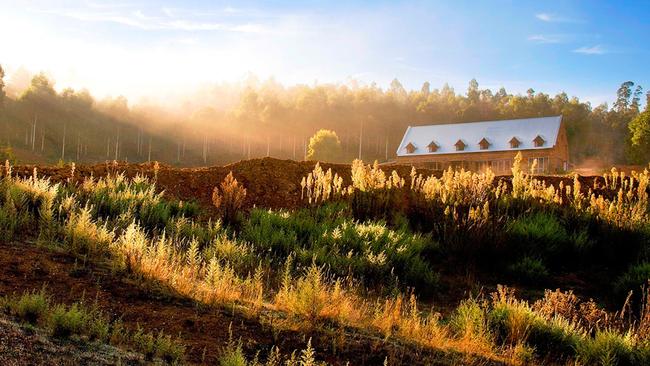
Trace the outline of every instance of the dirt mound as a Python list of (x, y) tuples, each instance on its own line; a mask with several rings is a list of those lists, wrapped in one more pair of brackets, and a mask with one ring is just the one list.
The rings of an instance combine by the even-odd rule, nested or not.
[[(157, 185), (169, 196), (186, 201), (194, 200), (206, 207), (211, 207), (211, 191), (232, 171), (235, 178), (245, 186), (248, 192), (245, 204), (248, 208), (255, 206), (277, 209), (281, 208), (290, 209), (298, 207), (304, 204), (301, 200), (300, 180), (314, 169), (316, 162), (308, 161), (281, 160), (272, 158), (262, 158), (242, 161), (228, 165), (199, 168), (176, 168), (160, 163), (157, 178)], [(75, 171), (75, 180), (90, 176), (101, 177), (111, 173), (123, 173), (129, 177), (141, 174), (154, 178), (154, 163), (135, 164), (107, 162), (103, 164), (89, 165), (77, 165)], [(38, 176), (48, 176), (56, 183), (69, 179), (71, 175), (71, 166), (60, 167), (46, 166), (22, 165), (14, 167), (14, 173), (23, 176), (30, 176), (36, 166)], [(349, 164), (320, 163), (324, 170), (331, 169), (344, 179), (344, 185), (351, 184)], [(412, 167), (401, 165), (382, 165), (381, 169), (389, 173), (395, 170), (402, 177), (408, 178)], [(573, 178), (565, 176), (544, 176), (539, 178), (550, 184), (558, 185), (561, 180), (566, 184), (571, 184)], [(580, 176), (583, 187), (592, 187), (595, 177)], [(441, 172), (425, 169), (418, 169), (418, 173), (426, 175), (439, 174)]]
[[(302, 162), (269, 158), (242, 161), (225, 166), (218, 166), (199, 168), (176, 168), (166, 165), (160, 164), (156, 184), (170, 196), (183, 200), (195, 200), (207, 206), (211, 204), (212, 190), (232, 171), (235, 178), (245, 186), (248, 192), (245, 205), (251, 207), (255, 206), (273, 208), (294, 208), (301, 205), (300, 195), (301, 191), (300, 182), (302, 178), (312, 171), (316, 163), (312, 161)], [(88, 165), (77, 165), (75, 169), (75, 180), (88, 176), (101, 177), (111, 173), (121, 172), (130, 177), (141, 174), (154, 178), (154, 163), (134, 164), (108, 162), (104, 164)], [(13, 168), (14, 173), (20, 176), (30, 176), (37, 167), (37, 175), (50, 177), (54, 182), (66, 181), (71, 175), (71, 166), (60, 167), (27, 165), (21, 165)], [(340, 164), (320, 163), (325, 170), (329, 169), (343, 177), (345, 184), (350, 184), (350, 164)], [(381, 167), (389, 173), (394, 169), (402, 176), (408, 176), (411, 168), (406, 166), (389, 165)]]

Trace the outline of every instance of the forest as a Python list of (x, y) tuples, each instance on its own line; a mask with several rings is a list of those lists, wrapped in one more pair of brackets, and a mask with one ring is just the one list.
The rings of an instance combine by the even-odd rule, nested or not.
[(191, 166), (229, 163), (244, 159), (267, 156), (299, 160), (306, 158), (309, 137), (321, 128), (335, 131), (342, 145), (341, 163), (355, 159), (391, 161), (407, 126), (412, 125), (520, 118), (539, 116), (562, 115), (568, 131), (571, 162), (576, 165), (595, 159), (604, 164), (645, 164), (650, 156), (650, 92), (644, 94), (642, 86), (630, 81), (623, 82), (617, 90), (614, 105), (601, 104), (595, 107), (563, 92), (554, 96), (528, 88), (526, 94), (512, 94), (502, 88), (496, 91), (481, 88), (476, 80), (471, 80), (466, 91), (461, 94), (446, 84), (435, 89), (426, 81), (419, 90), (406, 90), (396, 78), (386, 89), (352, 80), (344, 84), (323, 84), (284, 86), (272, 79), (261, 81), (254, 76), (235, 84), (215, 84), (168, 104), (142, 100), (134, 103), (121, 96), (97, 99), (87, 90), (55, 89), (55, 82), (43, 73), (32, 75), (24, 70), (11, 78), (0, 72), (0, 121), (2, 132), (0, 140), (4, 157), (24, 162), (56, 163), (73, 161), (86, 163), (110, 160), (141, 162), (155, 160), (178, 166)]

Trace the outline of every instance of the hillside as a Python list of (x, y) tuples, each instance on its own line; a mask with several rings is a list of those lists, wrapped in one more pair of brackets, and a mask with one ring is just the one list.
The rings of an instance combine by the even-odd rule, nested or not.
[[(100, 165), (28, 166), (5, 167), (0, 182), (0, 275), (0, 307), (11, 322), (28, 323), (56, 347), (98, 347), (105, 344), (155, 360), (209, 365), (238, 359), (236, 365), (253, 365), (256, 359), (272, 364), (276, 358), (292, 363), (300, 359), (334, 364), (485, 365), (564, 364), (572, 360), (595, 365), (609, 348), (628, 341), (610, 356), (641, 366), (650, 356), (645, 330), (650, 326), (650, 314), (642, 294), (624, 295), (644, 283), (646, 242), (644, 227), (648, 222), (648, 172), (587, 177), (531, 176), (514, 168), (512, 176), (495, 177), (489, 173), (415, 171), (405, 166), (321, 164), (264, 158), (205, 168), (175, 168), (164, 165), (109, 162)], [(36, 322), (29, 308), (44, 302), (40, 308)], [(515, 317), (520, 317), (529, 331), (522, 333)], [(15, 347), (31, 341), (18, 335)], [(626, 242), (624, 250), (612, 242)], [(64, 357), (73, 360), (77, 350)]]

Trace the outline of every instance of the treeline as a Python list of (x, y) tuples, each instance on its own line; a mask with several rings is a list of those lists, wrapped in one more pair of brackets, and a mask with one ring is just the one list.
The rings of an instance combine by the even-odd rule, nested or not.
[(650, 99), (650, 93), (643, 95), (643, 89), (632, 82), (624, 82), (617, 91), (616, 101), (611, 108), (605, 104), (594, 107), (564, 93), (553, 96), (529, 89), (525, 95), (512, 95), (502, 88), (495, 92), (489, 89), (481, 89), (475, 79), (471, 81), (466, 92), (460, 94), (447, 85), (435, 90), (426, 81), (420, 90), (407, 91), (397, 79), (385, 91), (374, 84), (364, 85), (353, 82), (343, 85), (301, 85), (286, 87), (272, 80), (262, 82), (252, 79), (237, 85), (218, 85), (177, 102), (178, 107), (161, 106), (143, 103), (132, 105), (123, 97), (94, 100), (87, 90), (76, 91), (71, 89), (55, 92), (52, 81), (42, 74), (34, 76), (29, 87), (17, 95), (6, 97), (0, 86), (0, 121), (3, 125), (2, 144), (11, 146), (22, 160), (55, 162), (59, 160), (93, 162), (110, 159), (137, 161), (157, 160), (180, 165), (221, 164), (254, 157), (271, 156), (282, 158), (304, 159), (309, 137), (322, 128), (335, 131), (341, 140), (344, 162), (360, 156), (364, 160), (388, 160), (392, 159), (407, 126), (424, 124), (532, 117), (562, 114), (568, 130), (572, 163), (578, 163), (592, 157), (608, 163), (645, 162), (646, 155), (633, 152), (630, 124), (641, 112), (641, 98)]

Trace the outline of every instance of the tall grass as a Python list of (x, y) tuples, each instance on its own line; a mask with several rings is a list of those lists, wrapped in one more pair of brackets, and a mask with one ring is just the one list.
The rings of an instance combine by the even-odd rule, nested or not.
[[(410, 186), (395, 174), (387, 178), (377, 166), (361, 168), (357, 162), (355, 184), (338, 197), (344, 201), (354, 196), (356, 191), (368, 193), (349, 210), (375, 218), (374, 210), (383, 208), (384, 202), (408, 202), (427, 218), (441, 218), (432, 224), (431, 236), (412, 233), (407, 225), (398, 227), (374, 221), (357, 221), (345, 216), (346, 206), (327, 206), (294, 213), (253, 210), (236, 237), (217, 222), (198, 223), (180, 203), (168, 203), (147, 178), (115, 176), (59, 186), (36, 176), (25, 179), (5, 176), (0, 186), (1, 212), (14, 227), (37, 228), (33, 233), (53, 232), (54, 238), (70, 251), (83, 254), (108, 254), (116, 267), (138, 278), (155, 280), (179, 295), (205, 304), (238, 305), (255, 313), (272, 311), (285, 313), (295, 325), (319, 326), (323, 321), (382, 333), (386, 338), (398, 338), (427, 347), (461, 351), (499, 360), (522, 359), (533, 353), (536, 360), (573, 361), (593, 363), (627, 362), (640, 365), (647, 360), (650, 317), (645, 309), (630, 321), (616, 314), (609, 314), (592, 303), (577, 303), (569, 295), (548, 293), (540, 302), (530, 305), (504, 290), (494, 295), (492, 301), (479, 298), (463, 301), (448, 319), (419, 308), (416, 295), (424, 285), (435, 285), (435, 273), (430, 265), (433, 256), (454, 252), (454, 246), (466, 245), (468, 250), (478, 244), (470, 239), (482, 239), (487, 251), (488, 238), (498, 238), (497, 246), (520, 234), (530, 241), (540, 240), (539, 250), (546, 250), (541, 241), (567, 242), (570, 247), (588, 247), (579, 240), (583, 229), (568, 226), (580, 220), (570, 215), (554, 221), (539, 215), (543, 212), (575, 213), (591, 217), (590, 225), (600, 223), (623, 230), (645, 226), (647, 218), (647, 196), (640, 190), (649, 173), (628, 177), (607, 178), (608, 186), (619, 189), (614, 197), (596, 196), (595, 202), (607, 202), (614, 207), (604, 213), (591, 202), (596, 193), (571, 188), (553, 189), (518, 171), (510, 183), (494, 183), (494, 176), (463, 172), (446, 172), (441, 178), (412, 175)], [(393, 275), (403, 282), (420, 285), (412, 295), (395, 291), (394, 295), (365, 298), (363, 288), (374, 279), (391, 279)], [(79, 333), (80, 307), (57, 307), (54, 323), (60, 335)], [(164, 338), (142, 335), (135, 337), (143, 350), (151, 349), (151, 344), (165, 344)], [(511, 238), (498, 236), (476, 237), (485, 230), (491, 235), (504, 229)], [(632, 207), (636, 212), (632, 217), (616, 207)], [(277, 270), (287, 256), (284, 272)]]

